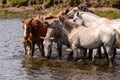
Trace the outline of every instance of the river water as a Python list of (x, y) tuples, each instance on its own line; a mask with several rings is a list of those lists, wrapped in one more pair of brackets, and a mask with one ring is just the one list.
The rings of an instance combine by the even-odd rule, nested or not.
[[(82, 61), (78, 62), (79, 63), (66, 62), (65, 58), (64, 57), (65, 55), (63, 54), (63, 61), (59, 61), (56, 53), (54, 48), (54, 52), (52, 60), (45, 60), (40, 58), (40, 55), (36, 48), (36, 50), (33, 59), (28, 58), (23, 56), (23, 46), (21, 40), (23, 33), (22, 24), (20, 20), (21, 19), (2, 19), (4, 20), (0, 20), (0, 80), (120, 80), (120, 58), (119, 51), (118, 49), (118, 54), (116, 59), (116, 63), (117, 63), (114, 67), (110, 68), (106, 62), (105, 59), (98, 59), (96, 63), (99, 65), (92, 65), (90, 60), (87, 60), (88, 65), (84, 65)], [(68, 52), (63, 49), (63, 52), (66, 53)]]

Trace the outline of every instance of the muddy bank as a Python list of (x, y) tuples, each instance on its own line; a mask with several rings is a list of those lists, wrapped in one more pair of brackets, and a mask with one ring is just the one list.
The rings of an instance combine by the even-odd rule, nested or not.
[[(0, 8), (0, 18), (29, 18), (33, 17), (37, 15), (42, 15), (40, 16), (45, 15), (52, 15), (56, 16), (63, 8), (66, 8), (64, 7), (56, 6), (44, 9), (41, 9), (39, 5), (33, 5), (35, 6), (22, 7), (16, 8), (18, 7), (12, 7), (4, 8)], [(104, 8), (97, 8), (89, 7), (89, 9), (94, 11), (95, 13), (99, 15), (100, 14), (107, 13), (108, 14), (112, 14), (111, 18), (112, 17), (113, 17), (113, 19), (116, 14), (118, 16), (116, 17), (115, 18), (119, 18), (120, 16), (120, 9), (114, 8), (102, 7)], [(71, 8), (73, 8), (72, 6)], [(105, 16), (107, 16), (106, 14)]]

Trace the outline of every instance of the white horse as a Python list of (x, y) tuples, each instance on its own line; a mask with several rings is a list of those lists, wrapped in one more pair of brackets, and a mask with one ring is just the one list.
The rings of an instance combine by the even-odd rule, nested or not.
[[(70, 14), (73, 15), (74, 15), (74, 20), (73, 18), (74, 23), (78, 24), (78, 25), (82, 23), (84, 23), (82, 24), (86, 27), (104, 27), (102, 28), (106, 27), (109, 27), (110, 29), (110, 27), (114, 29), (120, 33), (120, 19), (108, 20), (110, 19), (103, 18), (91, 13), (85, 12), (77, 12), (74, 14)], [(120, 39), (119, 36), (115, 44), (115, 48), (120, 48)], [(114, 51), (114, 58), (116, 54), (116, 49), (114, 49), (115, 53)]]
[(87, 48), (88, 49), (95, 49), (99, 47), (104, 45), (106, 48), (109, 59), (109, 65), (111, 66), (113, 62), (112, 60), (113, 56), (112, 58), (113, 54), (114, 46), (113, 46), (115, 41), (118, 36), (118, 32), (114, 29), (109, 27), (103, 26), (105, 27), (96, 27), (86, 28), (83, 26), (75, 26), (70, 24), (72, 23), (69, 23), (69, 19), (67, 19), (63, 17), (63, 18), (60, 19), (61, 23), (64, 25), (64, 29), (65, 29), (68, 36), (69, 42), (71, 43), (74, 56), (74, 60), (76, 59), (77, 55), (78, 48), (81, 49)]

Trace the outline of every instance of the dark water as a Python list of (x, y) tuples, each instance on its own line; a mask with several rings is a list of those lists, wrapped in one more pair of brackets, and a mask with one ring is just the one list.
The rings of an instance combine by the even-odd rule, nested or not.
[[(65, 59), (63, 61), (59, 61), (56, 57), (56, 54), (52, 55), (53, 56), (52, 60), (46, 61), (48, 60), (41, 59), (39, 54), (38, 51), (36, 51), (33, 59), (30, 59), (23, 56), (23, 47), (21, 42), (22, 34), (23, 36), (22, 24), (19, 19), (8, 19), (4, 20), (0, 20), (0, 80), (120, 80), (120, 56), (118, 53), (116, 60), (117, 66), (116, 64), (113, 68), (109, 68), (108, 65), (104, 59), (100, 60), (98, 59), (96, 63), (100, 65), (93, 66), (91, 63), (91, 61), (87, 61), (88, 64), (87, 65), (83, 65), (83, 62), (76, 63), (66, 62)], [(64, 53), (68, 53), (66, 52), (64, 51)], [(55, 50), (54, 53), (56, 53)], [(64, 59), (64, 56), (63, 57)]]

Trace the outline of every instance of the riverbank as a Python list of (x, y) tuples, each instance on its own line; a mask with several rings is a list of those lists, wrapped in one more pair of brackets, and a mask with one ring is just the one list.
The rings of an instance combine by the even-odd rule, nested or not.
[[(28, 18), (33, 17), (37, 15), (42, 15), (40, 16), (45, 15), (52, 15), (56, 16), (59, 12), (60, 11), (65, 7), (61, 7), (55, 6), (50, 8), (42, 9), (39, 5), (35, 5), (35, 6), (22, 7), (16, 8), (18, 7), (10, 7), (4, 8), (0, 8), (0, 18)], [(102, 7), (104, 8), (91, 8), (93, 7), (89, 8), (89, 9), (93, 10), (96, 14), (100, 16), (105, 17), (112, 19), (120, 18), (120, 9), (114, 8)]]

